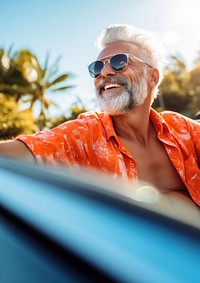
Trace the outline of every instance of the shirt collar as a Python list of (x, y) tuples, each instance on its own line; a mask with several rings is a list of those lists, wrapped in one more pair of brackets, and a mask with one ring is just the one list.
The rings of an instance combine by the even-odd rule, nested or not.
[[(169, 130), (168, 126), (166, 122), (162, 117), (161, 114), (157, 113), (152, 107), (150, 110), (150, 118), (153, 124), (158, 135), (162, 135), (165, 131), (166, 134), (166, 131), (169, 132)], [(113, 126), (113, 123), (112, 118), (110, 114), (106, 112), (102, 112), (102, 123), (104, 127), (105, 131), (107, 141), (108, 140), (113, 136), (118, 140), (118, 138)]]
[(105, 130), (106, 138), (108, 140), (113, 136), (117, 139), (118, 139), (117, 135), (114, 129), (113, 124), (112, 118), (110, 114), (106, 112), (102, 112), (102, 123)]
[(156, 112), (152, 107), (150, 110), (150, 120), (151, 120), (158, 135), (162, 135), (164, 132), (166, 135), (167, 131), (169, 133), (170, 131), (168, 126), (166, 122), (163, 118), (161, 113)]

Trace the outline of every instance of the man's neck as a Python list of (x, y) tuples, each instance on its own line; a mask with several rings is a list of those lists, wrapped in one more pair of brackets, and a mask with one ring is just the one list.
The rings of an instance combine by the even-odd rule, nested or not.
[(123, 115), (118, 116), (114, 116), (112, 117), (114, 128), (118, 136), (124, 139), (136, 141), (144, 145), (148, 143), (150, 132), (151, 125), (149, 117), (150, 109), (149, 107), (146, 107), (143, 105), (141, 106), (136, 107), (125, 114)]

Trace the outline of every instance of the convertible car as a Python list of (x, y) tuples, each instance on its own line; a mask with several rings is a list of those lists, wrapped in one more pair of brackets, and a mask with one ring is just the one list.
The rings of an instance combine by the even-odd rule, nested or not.
[(153, 204), (148, 205), (132, 200), (119, 192), (108, 188), (102, 176), (98, 178), (88, 175), (74, 173), (69, 171), (64, 172), (50, 168), (45, 168), (18, 161), (0, 158), (0, 204), (1, 208), (0, 221), (0, 283), (31, 283), (92, 282), (173, 283), (200, 282), (200, 227), (158, 211), (152, 208)]

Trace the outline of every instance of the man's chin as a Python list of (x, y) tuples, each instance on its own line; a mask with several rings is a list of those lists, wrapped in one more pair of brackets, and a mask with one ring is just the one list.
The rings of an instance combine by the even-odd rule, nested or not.
[(118, 109), (110, 107), (103, 105), (99, 105), (101, 110), (101, 111), (106, 112), (112, 116), (119, 116), (124, 115), (130, 110), (126, 109)]

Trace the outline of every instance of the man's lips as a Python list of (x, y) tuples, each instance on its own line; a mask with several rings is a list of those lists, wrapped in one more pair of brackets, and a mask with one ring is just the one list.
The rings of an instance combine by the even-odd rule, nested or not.
[(116, 88), (122, 87), (124, 85), (117, 83), (106, 83), (102, 85), (101, 90), (104, 91)]

